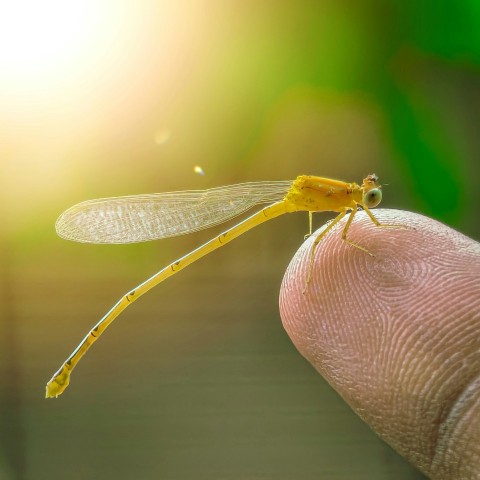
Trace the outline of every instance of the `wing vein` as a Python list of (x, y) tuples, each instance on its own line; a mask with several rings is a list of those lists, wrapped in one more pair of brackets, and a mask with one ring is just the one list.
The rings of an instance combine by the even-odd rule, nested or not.
[(278, 181), (276, 182), (253, 182), (214, 188), (206, 190), (198, 190), (105, 198), (85, 201), (71, 207), (60, 216), (56, 223), (57, 233), (63, 238), (83, 243), (114, 244), (136, 243), (186, 234), (214, 226), (233, 218), (260, 204), (273, 203), (282, 199), (291, 185), (292, 181)]

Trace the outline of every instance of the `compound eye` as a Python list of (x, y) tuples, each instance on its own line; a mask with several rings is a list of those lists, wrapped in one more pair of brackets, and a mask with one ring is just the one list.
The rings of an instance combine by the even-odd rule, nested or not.
[(375, 207), (381, 202), (382, 198), (382, 193), (380, 189), (376, 188), (374, 188), (365, 193), (363, 200), (364, 204), (369, 208), (373, 208)]

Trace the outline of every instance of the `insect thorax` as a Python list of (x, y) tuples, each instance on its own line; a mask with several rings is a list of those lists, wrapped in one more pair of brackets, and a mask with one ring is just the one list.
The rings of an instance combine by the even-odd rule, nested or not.
[(347, 208), (353, 208), (355, 204), (361, 202), (363, 194), (360, 186), (355, 183), (348, 183), (321, 177), (303, 175), (296, 178), (284, 199), (287, 205), (287, 211), (291, 212), (298, 211), (341, 211)]

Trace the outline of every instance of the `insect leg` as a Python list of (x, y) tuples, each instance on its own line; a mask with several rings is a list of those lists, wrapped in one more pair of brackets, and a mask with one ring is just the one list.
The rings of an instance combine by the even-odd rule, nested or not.
[(309, 217), (309, 233), (304, 236), (304, 240), (305, 240), (312, 235), (313, 221), (313, 213), (312, 211), (308, 211)]
[(309, 260), (309, 264), (306, 283), (306, 287), (307, 287), (311, 279), (312, 272), (313, 268), (314, 256), (316, 248), (319, 243), (332, 228), (346, 215), (347, 211), (344, 210), (316, 237), (312, 245), (310, 252)]
[(361, 205), (361, 206), (370, 218), (374, 224), (378, 227), (385, 228), (401, 228), (406, 229), (413, 228), (408, 226), (404, 225), (381, 224), (378, 220), (373, 214), (367, 206), (363, 205)]
[[(353, 220), (354, 216), (357, 212), (358, 211), (358, 207), (356, 204), (355, 206), (352, 210), (346, 223), (342, 233), (342, 239), (350, 245), (351, 245), (370, 255), (370, 256), (374, 256), (372, 253), (365, 248), (348, 239), (347, 237), (347, 233)], [(378, 223), (378, 220), (377, 220), (372, 216), (374, 220)]]

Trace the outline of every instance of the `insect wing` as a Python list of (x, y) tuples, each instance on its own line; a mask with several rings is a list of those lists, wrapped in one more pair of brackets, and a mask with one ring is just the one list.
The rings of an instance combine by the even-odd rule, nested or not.
[(292, 182), (254, 182), (201, 190), (106, 198), (86, 201), (73, 206), (64, 212), (56, 222), (57, 234), (63, 238), (84, 243), (109, 244), (120, 244), (142, 242), (186, 234), (220, 224), (241, 214), (258, 204), (272, 203), (281, 200), (285, 195)]

